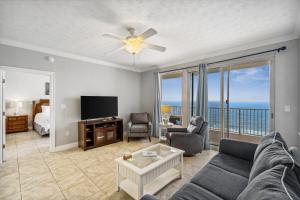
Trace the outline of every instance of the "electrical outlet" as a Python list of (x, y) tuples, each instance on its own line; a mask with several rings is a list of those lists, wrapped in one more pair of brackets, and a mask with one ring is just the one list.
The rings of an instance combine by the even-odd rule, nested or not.
[(285, 105), (284, 107), (284, 111), (287, 112), (291, 112), (291, 106), (289, 105)]

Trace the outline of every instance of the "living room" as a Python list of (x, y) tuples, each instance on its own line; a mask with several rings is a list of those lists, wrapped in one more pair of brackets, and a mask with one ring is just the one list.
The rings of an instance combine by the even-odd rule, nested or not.
[[(47, 151), (34, 151), (27, 141), (15, 141), (15, 159), (8, 159), (7, 154), (12, 152), (11, 144), (5, 144), (5, 116), (1, 117), (1, 130), (0, 199), (140, 199), (146, 194), (154, 195), (145, 199), (262, 199), (275, 198), (277, 194), (260, 191), (262, 196), (246, 196), (248, 184), (243, 184), (239, 191), (226, 188), (226, 181), (213, 187), (231, 191), (235, 196), (208, 188), (192, 181), (196, 174), (217, 156), (227, 154), (247, 162), (250, 168), (243, 177), (253, 184), (249, 176), (257, 143), (264, 137), (267, 142), (269, 134), (285, 145), (282, 151), (292, 155), (293, 163), (285, 157), (280, 159), (287, 160), (283, 165), (296, 171), (299, 160), (300, 136), (300, 58), (300, 3), (296, 0), (281, 1), (277, 0), (259, 1), (167, 1), (58, 1), (12, 1), (0, 0), (0, 62), (1, 80), (10, 71), (20, 70), (51, 75), (50, 90), (54, 95), (50, 98), (51, 126), (50, 138), (54, 138)], [(165, 157), (176, 159), (176, 167), (144, 188), (140, 183), (129, 184), (119, 177), (115, 165), (126, 166), (130, 163), (131, 167), (124, 169), (142, 174), (152, 167), (164, 162), (153, 162), (154, 156), (142, 157), (149, 162), (142, 167), (137, 152), (167, 151), (163, 148), (170, 148)], [(298, 183), (293, 186), (280, 182), (281, 199), (299, 199)], [(184, 190), (190, 183), (205, 190), (190, 197)], [(5, 82), (1, 81), (1, 112), (5, 112)], [(185, 138), (188, 133), (187, 127), (196, 128), (201, 137), (196, 134), (190, 139)], [(100, 141), (87, 148), (80, 141), (89, 142), (92, 138)], [(95, 128), (90, 138), (79, 139), (88, 132), (89, 126)], [(90, 102), (83, 106), (83, 97), (93, 97), (94, 105)], [(142, 135), (140, 125), (134, 130), (137, 121), (143, 125), (148, 124)], [(93, 105), (87, 113), (92, 115), (83, 117), (83, 109), (89, 109), (89, 105)], [(238, 143), (226, 144), (233, 139), (243, 143)], [(25, 149), (29, 153), (27, 157), (20, 153)], [(234, 101), (248, 102), (245, 106)], [(78, 130), (81, 122), (84, 131)], [(235, 152), (245, 152), (242, 156)], [(278, 167), (273, 164), (268, 168)]]

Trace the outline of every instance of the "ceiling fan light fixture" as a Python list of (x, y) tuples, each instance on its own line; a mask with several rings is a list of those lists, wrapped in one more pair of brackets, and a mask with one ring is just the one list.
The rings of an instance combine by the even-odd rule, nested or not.
[(125, 43), (125, 50), (132, 54), (136, 54), (140, 52), (142, 50), (143, 46), (144, 39), (143, 38), (138, 36), (139, 37), (129, 37), (124, 41)]
[(154, 35), (157, 34), (157, 31), (152, 28), (150, 28), (143, 33), (139, 35), (135, 35), (135, 29), (133, 28), (127, 28), (128, 31), (130, 35), (124, 38), (124, 37), (117, 36), (113, 34), (103, 34), (103, 36), (109, 38), (117, 40), (122, 41), (124, 45), (110, 52), (116, 52), (120, 50), (124, 50), (128, 52), (133, 55), (137, 54), (142, 51), (141, 50), (145, 48), (147, 49), (151, 49), (157, 51), (163, 52), (167, 49), (165, 47), (153, 44), (143, 42), (145, 41), (145, 40)]

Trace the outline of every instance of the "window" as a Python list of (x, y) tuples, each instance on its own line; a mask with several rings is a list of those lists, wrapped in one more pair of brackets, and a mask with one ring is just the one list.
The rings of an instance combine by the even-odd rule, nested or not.
[[(229, 66), (221, 66), (215, 67), (211, 65), (208, 69), (207, 79), (208, 87), (208, 116), (210, 140), (211, 145), (219, 145), (220, 138), (231, 138), (250, 141), (256, 141), (260, 139), (259, 137), (267, 134), (272, 128), (274, 121), (271, 117), (272, 115), (271, 94), (270, 61), (258, 61), (256, 62), (245, 63)], [(196, 115), (196, 111), (199, 75), (196, 67), (163, 74), (161, 75), (162, 91), (162, 104), (165, 110), (169, 112), (168, 118), (171, 123), (184, 126), (187, 126), (191, 116)]]

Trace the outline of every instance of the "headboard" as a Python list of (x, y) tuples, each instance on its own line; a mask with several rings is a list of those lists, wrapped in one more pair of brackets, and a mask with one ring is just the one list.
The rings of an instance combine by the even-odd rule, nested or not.
[(42, 111), (42, 106), (49, 106), (49, 99), (41, 99), (38, 101), (33, 101), (32, 104), (32, 118), (33, 122), (37, 113), (41, 113)]

